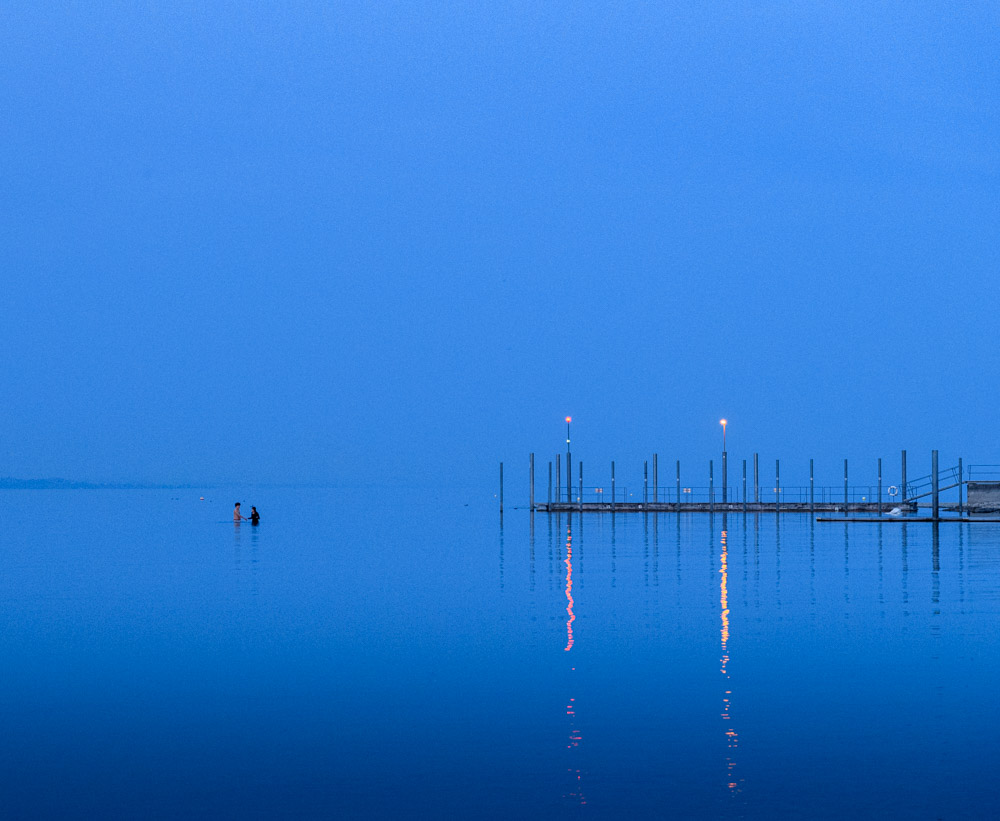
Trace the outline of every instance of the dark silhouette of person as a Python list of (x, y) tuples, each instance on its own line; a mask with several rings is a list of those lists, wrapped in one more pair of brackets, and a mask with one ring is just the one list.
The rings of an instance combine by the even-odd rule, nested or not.
[(255, 506), (251, 506), (251, 512), (250, 517), (251, 524), (255, 526), (259, 524), (260, 518), (259, 514)]

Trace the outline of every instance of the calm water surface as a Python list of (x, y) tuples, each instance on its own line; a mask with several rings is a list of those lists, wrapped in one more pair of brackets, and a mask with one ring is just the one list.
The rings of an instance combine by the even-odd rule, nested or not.
[[(4, 818), (732, 818), (987, 818), (995, 815), (1000, 641), (1000, 525), (816, 524), (804, 516), (547, 516), (509, 510), (504, 521), (471, 491), (381, 507), (358, 491), (269, 490), (258, 492), (206, 491), (7, 491), (0, 495), (0, 812)], [(230, 509), (237, 498), (262, 510), (261, 527), (233, 526)]]

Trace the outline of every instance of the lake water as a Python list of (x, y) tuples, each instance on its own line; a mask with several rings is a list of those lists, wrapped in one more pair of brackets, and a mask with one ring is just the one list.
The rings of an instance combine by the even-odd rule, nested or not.
[[(0, 812), (3, 818), (827, 818), (987, 818), (996, 815), (1000, 663), (1000, 524), (815, 524), (807, 516), (597, 515), (550, 517), (509, 509), (504, 519), (474, 491), (378, 505), (366, 492), (342, 490), (174, 491), (5, 491), (0, 496)], [(232, 525), (232, 503), (238, 498), (261, 509), (261, 526)]]

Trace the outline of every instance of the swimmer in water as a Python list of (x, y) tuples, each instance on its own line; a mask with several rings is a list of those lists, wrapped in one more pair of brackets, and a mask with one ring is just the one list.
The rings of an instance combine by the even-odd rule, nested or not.
[(251, 506), (251, 511), (250, 520), (251, 524), (255, 526), (259, 524), (260, 517), (258, 512), (255, 506)]
[(234, 512), (234, 523), (239, 523), (244, 520), (247, 518), (242, 516), (240, 508), (241, 504), (240, 502), (236, 502)]

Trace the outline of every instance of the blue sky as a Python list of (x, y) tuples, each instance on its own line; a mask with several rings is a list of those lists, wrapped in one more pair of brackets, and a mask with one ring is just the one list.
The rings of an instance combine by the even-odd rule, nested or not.
[(519, 471), (532, 450), (545, 460), (563, 448), (565, 414), (574, 416), (574, 451), (598, 472), (613, 458), (630, 471), (654, 450), (697, 471), (721, 450), (719, 418), (728, 418), (731, 457), (779, 458), (790, 482), (811, 456), (832, 485), (846, 456), (861, 466), (908, 448), (911, 458), (1000, 462), (995, 422), (1000, 55), (995, 36), (1000, 12), (989, 3), (252, 3), (45, 3), (12, 1), (0, 11), (0, 203), (2, 475), (133, 481), (331, 482), (492, 481), (500, 459)]

